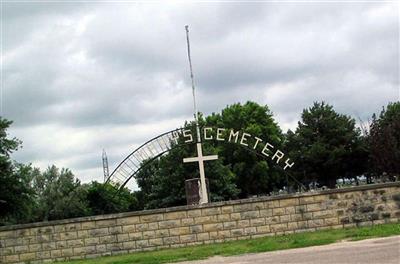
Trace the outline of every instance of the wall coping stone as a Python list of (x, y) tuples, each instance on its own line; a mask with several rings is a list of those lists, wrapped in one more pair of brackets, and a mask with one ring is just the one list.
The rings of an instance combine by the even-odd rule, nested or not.
[(31, 223), (5, 226), (0, 226), (0, 232), (3, 231), (14, 230), (28, 228), (40, 227), (83, 222), (90, 221), (94, 221), (110, 219), (114, 219), (133, 216), (137, 216), (162, 213), (181, 211), (195, 209), (209, 208), (227, 205), (235, 205), (245, 203), (260, 202), (277, 200), (295, 198), (341, 193), (356, 191), (361, 191), (373, 189), (392, 187), (400, 187), (400, 181), (394, 182), (362, 185), (342, 188), (308, 192), (304, 193), (284, 194), (272, 196), (263, 196), (244, 199), (223, 201), (200, 205), (192, 205), (180, 206), (148, 210), (127, 212), (114, 214), (100, 215), (66, 219)]

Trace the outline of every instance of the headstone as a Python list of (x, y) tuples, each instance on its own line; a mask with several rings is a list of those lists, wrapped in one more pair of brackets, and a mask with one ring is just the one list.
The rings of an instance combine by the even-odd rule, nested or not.
[[(200, 178), (194, 178), (185, 181), (185, 186), (187, 202), (187, 205), (195, 205), (200, 204), (201, 198), (201, 183)], [(208, 198), (210, 193), (209, 188), (209, 183), (207, 177), (206, 180), (207, 192)]]

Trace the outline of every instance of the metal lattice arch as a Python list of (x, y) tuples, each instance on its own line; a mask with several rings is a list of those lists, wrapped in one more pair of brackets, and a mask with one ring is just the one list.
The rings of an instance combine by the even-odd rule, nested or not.
[(118, 187), (119, 190), (124, 187), (129, 181), (133, 177), (144, 167), (149, 163), (155, 159), (166, 153), (170, 150), (175, 146), (179, 144), (178, 140), (183, 129), (182, 128), (178, 128), (162, 134), (148, 141), (137, 148), (126, 157), (114, 170), (107, 179), (106, 182)]
[[(118, 165), (109, 176), (105, 182), (114, 185), (119, 190), (126, 186), (127, 183), (139, 173), (141, 169), (145, 167), (154, 160), (173, 149), (182, 145), (193, 144), (197, 142), (186, 143), (180, 140), (184, 130), (188, 130), (188, 127), (184, 128), (180, 128), (169, 131), (151, 139), (137, 148), (132, 152), (121, 162)], [(263, 155), (251, 148), (244, 147), (240, 144), (237, 145), (259, 156), (264, 159)], [(302, 183), (289, 174), (284, 174), (290, 178), (300, 186), (304, 187)], [(275, 164), (271, 164), (282, 171), (283, 169)], [(230, 142), (224, 142), (228, 144), (233, 144)]]

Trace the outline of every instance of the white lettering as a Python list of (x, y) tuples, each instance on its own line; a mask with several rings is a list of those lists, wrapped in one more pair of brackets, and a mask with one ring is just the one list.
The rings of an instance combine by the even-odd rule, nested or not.
[(282, 151), (278, 150), (277, 150), (273, 156), (272, 158), (272, 162), (275, 158), (276, 156), (277, 158), (277, 159), (276, 163), (280, 163), (278, 162), (284, 157), (284, 153)]
[(238, 130), (235, 134), (234, 132), (235, 131), (231, 129), (230, 132), (229, 138), (228, 141), (231, 142), (231, 138), (235, 137), (235, 141), (233, 142), (237, 143), (239, 134), (239, 132)]
[(257, 137), (255, 137), (256, 141), (253, 147), (253, 149), (257, 149), (256, 148), (259, 142), (263, 142), (261, 141), (263, 140)]
[(191, 132), (191, 130), (187, 129), (188, 130), (184, 130), (183, 133), (184, 138), (188, 138), (184, 141), (186, 143), (193, 142), (193, 138)]
[(224, 138), (221, 137), (223, 132), (225, 131), (225, 128), (217, 128), (217, 135), (216, 139), (219, 141), (224, 141)]
[(271, 144), (267, 142), (264, 147), (262, 151), (262, 155), (263, 154), (268, 157), (269, 157), (269, 154), (265, 151), (271, 151), (270, 147), (271, 148), (274, 148), (272, 144), (271, 146)]
[(213, 138), (213, 136), (212, 135), (208, 136), (207, 134), (207, 130), (208, 131), (212, 132), (213, 128), (209, 127), (205, 127), (203, 131), (204, 131), (204, 139), (207, 140), (212, 140)]
[(287, 167), (291, 168), (294, 164), (294, 162), (290, 163), (292, 164), (287, 163), (291, 160), (289, 158), (285, 161), (285, 165), (284, 169), (285, 171)]
[(242, 135), (242, 137), (240, 143), (241, 145), (248, 146), (247, 142), (246, 144), (247, 139), (246, 137), (252, 136), (249, 134), (244, 132)]
[(172, 140), (174, 140), (176, 144), (178, 144), (179, 134), (177, 131), (174, 131), (170, 134), (172, 134)]

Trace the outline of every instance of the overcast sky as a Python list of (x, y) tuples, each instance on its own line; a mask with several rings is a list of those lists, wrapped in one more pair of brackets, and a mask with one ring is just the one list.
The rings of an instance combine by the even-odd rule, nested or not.
[(104, 147), (107, 151), (111, 170), (136, 147), (154, 136), (182, 125), (184, 121), (192, 118), (192, 103), (184, 26), (189, 23), (193, 65), (196, 79), (199, 111), (208, 114), (219, 111), (229, 104), (251, 100), (268, 105), (284, 131), (295, 128), (302, 109), (311, 105), (313, 101), (324, 100), (334, 106), (337, 111), (365, 120), (389, 102), (399, 100), (399, 3), (217, 3), (112, 3), (60, 1), (46, 2), (10, 2), (2, 2), (2, 83), (1, 116), (14, 121), (9, 133), (23, 141), (23, 148), (12, 156), (18, 161), (44, 168), (51, 164), (70, 168), (81, 181), (102, 180), (101, 152)]

